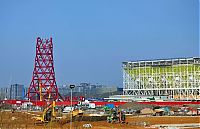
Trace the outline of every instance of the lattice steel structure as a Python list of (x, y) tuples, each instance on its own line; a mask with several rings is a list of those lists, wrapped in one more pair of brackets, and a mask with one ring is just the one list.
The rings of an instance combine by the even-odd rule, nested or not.
[(30, 86), (28, 90), (28, 97), (30, 100), (49, 101), (57, 100), (59, 95), (58, 90), (56, 83), (55, 76), (54, 68), (53, 55), (53, 47), (52, 38), (48, 39), (42, 39), (39, 37), (37, 38), (36, 49), (35, 64), (33, 72), (32, 80)]
[(173, 59), (155, 60), (137, 61), (133, 61), (123, 62), (123, 88), (124, 95), (143, 96), (168, 96), (170, 100), (171, 99), (182, 100), (193, 100), (200, 99), (200, 58), (197, 58), (194, 57), (190, 58), (183, 58)]

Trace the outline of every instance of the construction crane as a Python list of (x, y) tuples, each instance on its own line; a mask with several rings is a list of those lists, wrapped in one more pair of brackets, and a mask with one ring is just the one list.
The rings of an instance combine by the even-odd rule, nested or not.
[(39, 80), (39, 91), (40, 95), (39, 93), (40, 99), (41, 102), (42, 100), (42, 82), (43, 81)]
[[(40, 101), (44, 101), (42, 100), (43, 98), (42, 96), (43, 96), (42, 92), (43, 92), (43, 84), (40, 78), (38, 77), (38, 89), (39, 89), (39, 99)], [(48, 95), (48, 101), (50, 101), (50, 98), (51, 98), (51, 94)], [(38, 76), (38, 75), (37, 75)]]

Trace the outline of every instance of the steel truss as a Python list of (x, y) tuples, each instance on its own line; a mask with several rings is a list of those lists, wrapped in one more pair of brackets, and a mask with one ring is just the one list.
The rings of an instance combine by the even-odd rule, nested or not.
[(181, 100), (195, 100), (200, 99), (200, 58), (196, 58), (195, 57), (191, 58), (182, 58), (174, 59), (158, 60), (136, 61), (123, 62), (123, 88), (124, 95), (143, 96), (166, 96), (170, 99)]
[(50, 101), (57, 100), (58, 98), (58, 89), (56, 84), (54, 68), (53, 55), (53, 47), (52, 38), (48, 39), (41, 39), (39, 36), (37, 39), (36, 47), (36, 51), (35, 64), (33, 72), (32, 80), (28, 90), (28, 98), (31, 100)]

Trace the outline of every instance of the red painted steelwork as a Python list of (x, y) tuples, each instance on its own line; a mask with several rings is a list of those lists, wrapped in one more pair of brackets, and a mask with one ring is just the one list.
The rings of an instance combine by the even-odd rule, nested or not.
[[(83, 96), (73, 96), (72, 99), (72, 101), (84, 101), (85, 99), (85, 97)], [(65, 101), (71, 101), (71, 97), (70, 96), (66, 96), (65, 99)]]
[(180, 105), (191, 104), (200, 104), (200, 101), (163, 101), (159, 102), (157, 101), (155, 102), (139, 102), (137, 103), (144, 104), (148, 104), (162, 106), (173, 106), (177, 105), (178, 107), (178, 105), (182, 106)]
[[(187, 101), (165, 101), (161, 102), (138, 102), (136, 103), (143, 104), (148, 104), (162, 106), (173, 106), (177, 105), (178, 106), (182, 106), (186, 104), (200, 104), (200, 102), (194, 101), (195, 102)], [(96, 101), (90, 103), (95, 103), (96, 106), (103, 106), (107, 104), (114, 104), (116, 106), (122, 105), (128, 102), (106, 102), (100, 101), (102, 102), (94, 102)]]
[(32, 80), (28, 90), (28, 98), (31, 100), (51, 101), (59, 99), (58, 98), (58, 94), (59, 96), (58, 89), (56, 84), (54, 68), (53, 55), (53, 47), (52, 38), (48, 39), (41, 39), (39, 36), (37, 39), (36, 47), (36, 51), (35, 64), (33, 72)]
[[(162, 102), (139, 102), (137, 103), (144, 104), (158, 105), (161, 106), (175, 106), (175, 105), (179, 106), (183, 106), (185, 104), (193, 104), (197, 105), (200, 104), (200, 102), (198, 101), (193, 102), (189, 101), (166, 101)], [(48, 105), (49, 102), (45, 101), (36, 101), (20, 100), (2, 100), (2, 103), (11, 104), (21, 105), (26, 102), (30, 102), (33, 103), (34, 106), (44, 106)], [(96, 102), (94, 101), (90, 103), (95, 103), (96, 106), (103, 106), (107, 104), (114, 104), (116, 106), (122, 105), (128, 103), (126, 102), (112, 102), (96, 101), (98, 102)], [(70, 101), (65, 101), (61, 102), (56, 102), (56, 105), (59, 106), (70, 106)], [(78, 104), (78, 101), (73, 101), (72, 105), (73, 104), (74, 105)]]

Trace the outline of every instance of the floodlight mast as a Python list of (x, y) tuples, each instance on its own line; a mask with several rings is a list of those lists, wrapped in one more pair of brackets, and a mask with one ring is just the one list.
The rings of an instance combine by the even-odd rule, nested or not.
[(72, 111), (73, 113), (72, 108), (72, 91), (75, 87), (75, 85), (70, 85), (71, 93), (71, 99), (70, 100), (71, 102), (70, 107), (71, 105), (70, 109), (71, 108), (70, 121), (70, 129), (72, 128), (72, 114), (73, 116)]

